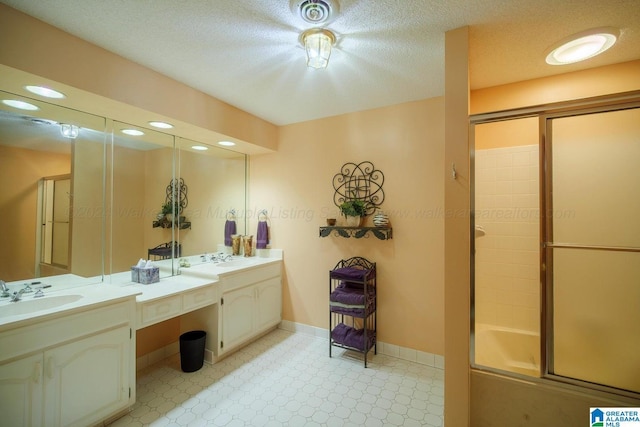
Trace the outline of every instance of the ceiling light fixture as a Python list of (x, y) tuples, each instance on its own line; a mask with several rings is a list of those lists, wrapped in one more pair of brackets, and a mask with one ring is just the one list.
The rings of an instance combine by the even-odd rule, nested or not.
[(551, 65), (564, 65), (586, 60), (602, 53), (614, 45), (617, 39), (619, 33), (616, 29), (610, 28), (597, 28), (575, 34), (563, 40), (546, 55), (546, 62)]
[(154, 127), (164, 129), (169, 129), (173, 128), (173, 125), (170, 124), (165, 122), (159, 121), (150, 121), (149, 124)]
[(134, 129), (124, 129), (120, 131), (123, 133), (132, 136), (140, 136), (144, 135), (144, 132)]
[(4, 104), (18, 109), (34, 111), (39, 109), (38, 107), (30, 103), (18, 100), (2, 100), (3, 105)]
[(62, 136), (68, 138), (72, 139), (76, 139), (78, 137), (79, 133), (79, 127), (75, 125), (71, 124), (61, 123), (60, 125), (60, 129)]
[(330, 30), (319, 28), (313, 28), (303, 32), (300, 37), (301, 41), (305, 48), (307, 57), (307, 66), (311, 68), (318, 69), (326, 68), (331, 54), (331, 47), (336, 41), (336, 37)]
[(200, 145), (195, 145), (191, 147), (194, 150), (200, 151), (204, 151), (208, 150), (208, 147)]
[(49, 98), (60, 99), (65, 98), (64, 94), (60, 92), (46, 87), (40, 86), (29, 85), (24, 88), (30, 92), (41, 96)]
[(222, 146), (235, 146), (235, 143), (230, 141), (219, 141), (218, 144)]

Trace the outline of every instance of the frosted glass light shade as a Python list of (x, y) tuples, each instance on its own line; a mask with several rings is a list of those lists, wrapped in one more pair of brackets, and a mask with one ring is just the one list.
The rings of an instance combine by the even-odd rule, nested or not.
[(335, 36), (331, 31), (324, 29), (311, 29), (304, 32), (301, 37), (306, 50), (307, 60), (307, 65), (312, 68), (317, 69), (326, 68), (328, 64), (331, 53), (332, 46), (335, 42)]
[(600, 54), (612, 47), (616, 41), (618, 32), (613, 29), (605, 28), (607, 29), (596, 29), (576, 34), (565, 40), (558, 46), (549, 52), (546, 58), (546, 62), (551, 65), (561, 65), (574, 63), (588, 59)]

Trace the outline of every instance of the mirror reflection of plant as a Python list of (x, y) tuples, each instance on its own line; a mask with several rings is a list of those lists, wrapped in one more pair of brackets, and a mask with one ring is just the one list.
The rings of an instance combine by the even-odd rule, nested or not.
[(179, 203), (180, 202), (176, 202), (166, 201), (162, 206), (162, 214), (166, 215), (170, 214), (174, 214), (174, 212), (177, 214), (181, 213), (182, 209)]

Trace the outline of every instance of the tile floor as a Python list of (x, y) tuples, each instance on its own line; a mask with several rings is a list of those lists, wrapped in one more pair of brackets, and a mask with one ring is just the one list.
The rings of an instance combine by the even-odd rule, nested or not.
[(443, 426), (444, 372), (439, 369), (383, 355), (369, 356), (368, 367), (364, 369), (360, 354), (333, 348), (333, 358), (328, 358), (328, 340), (314, 336), (277, 329), (214, 365), (205, 364), (198, 372), (184, 373), (180, 370), (179, 357), (171, 357), (138, 373), (137, 402), (128, 414), (112, 423), (113, 427), (130, 426), (328, 426)]

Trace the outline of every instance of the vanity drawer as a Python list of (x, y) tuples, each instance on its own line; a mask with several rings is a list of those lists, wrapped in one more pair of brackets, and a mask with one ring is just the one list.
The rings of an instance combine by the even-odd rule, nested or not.
[(183, 311), (186, 312), (190, 311), (209, 305), (216, 303), (217, 299), (217, 287), (211, 286), (206, 286), (186, 293), (182, 295), (183, 301)]
[(277, 277), (281, 275), (281, 262), (270, 264), (240, 271), (222, 277), (223, 291), (228, 291), (256, 283), (273, 277)]
[(182, 305), (180, 296), (177, 295), (142, 304), (140, 323), (140, 327), (147, 326), (179, 315), (181, 312)]

